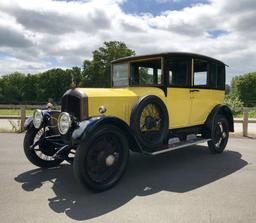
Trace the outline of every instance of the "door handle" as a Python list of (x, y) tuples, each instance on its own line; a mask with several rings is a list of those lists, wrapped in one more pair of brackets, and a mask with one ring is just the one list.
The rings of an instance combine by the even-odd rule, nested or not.
[(190, 92), (200, 92), (200, 90), (196, 89), (190, 89)]

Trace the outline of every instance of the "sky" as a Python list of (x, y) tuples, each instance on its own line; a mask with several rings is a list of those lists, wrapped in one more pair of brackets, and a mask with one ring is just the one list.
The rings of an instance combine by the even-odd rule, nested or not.
[(125, 42), (128, 47), (136, 51), (137, 55), (141, 54), (177, 51), (199, 53), (216, 58), (229, 65), (227, 69), (227, 82), (229, 83), (233, 76), (250, 72), (256, 71), (256, 0), (250, 0), (237, 1), (229, 0), (95, 0), (0, 0), (0, 75), (16, 71), (27, 73), (35, 73), (58, 67), (65, 68), (82, 65), (83, 60), (92, 58), (92, 51), (103, 45), (104, 41), (116, 40)]

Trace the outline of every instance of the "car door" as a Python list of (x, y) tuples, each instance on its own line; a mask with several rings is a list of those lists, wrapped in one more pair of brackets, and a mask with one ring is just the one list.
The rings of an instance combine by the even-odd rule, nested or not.
[(189, 125), (191, 108), (190, 90), (191, 76), (191, 64), (192, 58), (186, 57), (173, 57), (171, 56), (166, 59), (165, 70), (166, 74), (168, 77), (167, 95), (167, 99), (166, 103), (168, 108), (170, 128), (180, 128), (185, 127)]
[(223, 91), (218, 91), (214, 90), (214, 86), (211, 83), (211, 74), (212, 62), (205, 60), (207, 59), (193, 58), (192, 81), (192, 86), (190, 90), (191, 104), (190, 125), (199, 125), (204, 123), (212, 109), (213, 109), (215, 105), (222, 101), (224, 96)]

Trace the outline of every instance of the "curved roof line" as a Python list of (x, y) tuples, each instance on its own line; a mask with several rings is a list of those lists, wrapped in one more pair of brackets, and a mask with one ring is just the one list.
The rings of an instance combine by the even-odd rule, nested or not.
[(207, 56), (200, 54), (193, 53), (187, 52), (165, 52), (161, 53), (151, 54), (140, 55), (130, 56), (117, 59), (112, 61), (112, 63), (126, 62), (138, 59), (145, 59), (153, 57), (168, 56), (186, 56), (197, 57), (203, 59), (211, 60), (225, 65), (227, 66), (229, 65), (227, 65), (221, 61), (217, 59)]

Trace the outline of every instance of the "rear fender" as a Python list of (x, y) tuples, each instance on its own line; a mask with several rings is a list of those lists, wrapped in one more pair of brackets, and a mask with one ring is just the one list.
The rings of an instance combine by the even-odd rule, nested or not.
[(232, 113), (230, 109), (227, 105), (221, 104), (214, 107), (214, 108), (209, 115), (205, 123), (205, 126), (209, 128), (211, 125), (212, 127), (211, 123), (215, 120), (216, 116), (220, 114), (225, 116), (227, 119), (229, 126), (229, 132), (234, 132), (234, 122)]

